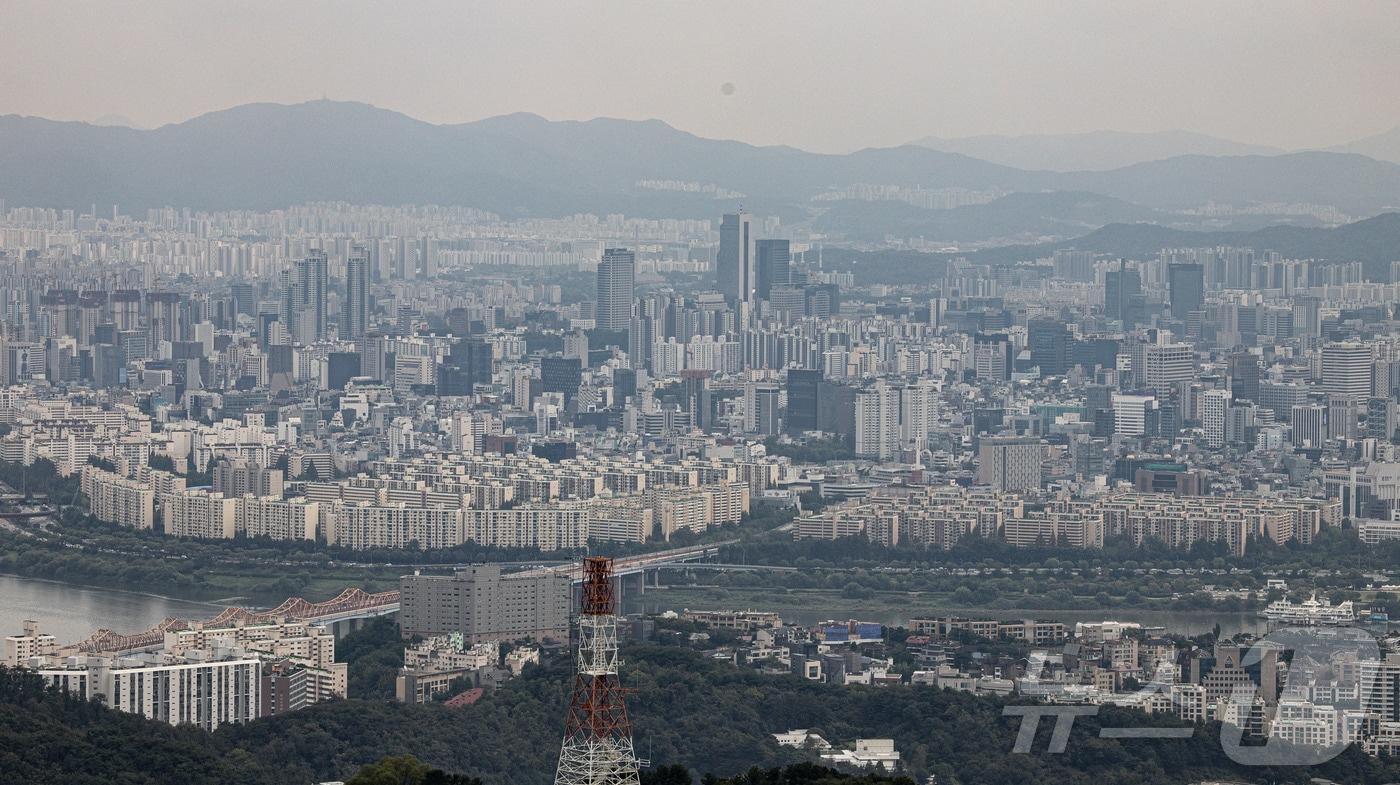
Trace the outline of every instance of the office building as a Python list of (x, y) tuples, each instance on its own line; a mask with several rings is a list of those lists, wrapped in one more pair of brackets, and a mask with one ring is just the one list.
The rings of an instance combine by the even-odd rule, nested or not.
[(631, 250), (620, 248), (610, 248), (605, 250), (597, 268), (595, 322), (597, 328), (607, 330), (628, 330), (631, 324), (635, 285), (635, 253)]
[(1170, 392), (1180, 384), (1194, 381), (1196, 374), (1195, 361), (1196, 357), (1194, 348), (1188, 344), (1179, 343), (1169, 344), (1152, 344), (1140, 343), (1133, 346), (1133, 370), (1140, 387), (1159, 393)]
[(1232, 400), (1246, 400), (1263, 405), (1260, 396), (1260, 374), (1259, 359), (1256, 355), (1246, 352), (1238, 352), (1230, 355), (1229, 366), (1230, 389)]
[(751, 382), (745, 386), (745, 430), (750, 433), (767, 436), (779, 433), (779, 387), (773, 383)]
[(753, 258), (756, 239), (752, 236), (752, 220), (748, 213), (741, 211), (735, 214), (725, 214), (722, 218), (720, 229), (720, 243), (716, 260), (716, 287), (727, 300), (733, 303), (752, 300), (756, 289), (756, 271)]
[(788, 287), (790, 283), (791, 254), (789, 241), (784, 239), (764, 239), (756, 241), (755, 247), (756, 275), (756, 293), (759, 300), (770, 300), (773, 287)]
[(1201, 311), (1204, 303), (1204, 277), (1202, 265), (1193, 263), (1175, 263), (1168, 266), (1168, 278), (1170, 305), (1170, 314), (1177, 320), (1186, 321), (1190, 313)]
[(1297, 448), (1320, 449), (1325, 442), (1327, 434), (1326, 422), (1327, 408), (1317, 405), (1296, 405), (1291, 408), (1290, 421), (1292, 425), (1291, 444)]
[(1366, 398), (1372, 395), (1374, 354), (1371, 347), (1359, 342), (1329, 342), (1322, 347), (1320, 388), (1327, 393)]
[(1025, 492), (1039, 490), (1041, 482), (1042, 456), (1040, 439), (1036, 437), (982, 437), (979, 441), (979, 465), (978, 482), (1000, 492)]
[(972, 365), (975, 376), (978, 380), (1001, 381), (1009, 380), (1013, 364), (1013, 346), (1008, 336), (1001, 334), (979, 334), (973, 336), (973, 350)]
[(1039, 368), (1041, 376), (1060, 375), (1067, 373), (1072, 362), (1071, 351), (1072, 342), (1070, 334), (1064, 322), (1058, 320), (1042, 319), (1028, 322), (1028, 339), (1032, 363)]
[(1114, 431), (1122, 436), (1137, 437), (1151, 435), (1149, 431), (1155, 432), (1158, 407), (1157, 401), (1153, 396), (1127, 395), (1114, 393), (1112, 397), (1114, 420)]
[(1130, 328), (1142, 320), (1142, 281), (1140, 271), (1135, 268), (1131, 269), (1127, 268), (1125, 263), (1120, 261), (1119, 269), (1106, 271), (1105, 276), (1105, 314), (1108, 319), (1123, 321), (1125, 328)]
[(821, 371), (805, 369), (789, 369), (787, 373), (787, 407), (783, 423), (784, 430), (790, 433), (801, 433), (807, 431), (824, 430), (818, 420), (819, 390), (822, 383)]

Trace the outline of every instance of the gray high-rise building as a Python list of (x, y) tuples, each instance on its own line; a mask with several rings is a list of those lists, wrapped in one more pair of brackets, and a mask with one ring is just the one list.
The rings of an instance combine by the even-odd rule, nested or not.
[(753, 298), (756, 288), (756, 270), (753, 262), (754, 248), (751, 215), (741, 211), (735, 214), (727, 214), (723, 216), (720, 229), (720, 244), (716, 262), (716, 282), (718, 290), (731, 302), (747, 301)]
[(311, 250), (307, 258), (297, 261), (292, 270), (284, 271), (280, 277), (282, 296), (280, 320), (294, 340), (304, 343), (322, 339), (326, 336), (327, 282), (327, 259), (324, 250)]
[(1321, 379), (1320, 388), (1325, 392), (1363, 398), (1371, 396), (1373, 387), (1374, 354), (1371, 346), (1355, 341), (1325, 343), (1321, 353)]
[(364, 248), (356, 245), (347, 260), (345, 294), (339, 326), (340, 337), (344, 339), (354, 339), (363, 337), (367, 329), (368, 307), (369, 261)]
[(620, 248), (610, 248), (605, 250), (597, 269), (595, 323), (598, 328), (609, 330), (626, 330), (630, 328), (635, 290), (635, 254), (632, 250)]
[(1168, 274), (1170, 309), (1173, 318), (1185, 321), (1191, 312), (1201, 310), (1204, 302), (1204, 275), (1202, 265), (1191, 263), (1169, 265)]
[(571, 583), (569, 577), (560, 573), (535, 571), (527, 573), (503, 574), (500, 565), (474, 565), (447, 576), (406, 575), (400, 578), (399, 628), (403, 637), (441, 635), (460, 632), (468, 645), (486, 641), (541, 640), (568, 641), (571, 604)]
[(979, 472), (978, 481), (998, 491), (1021, 492), (1039, 490), (1041, 483), (1042, 456), (1040, 439), (1036, 437), (983, 437), (979, 442)]
[(790, 269), (791, 261), (790, 242), (784, 239), (762, 239), (755, 242), (756, 280), (756, 294), (759, 299), (768, 300), (773, 287), (787, 287), (791, 282)]
[(1121, 261), (1118, 269), (1105, 272), (1105, 315), (1110, 319), (1120, 320), (1129, 326), (1136, 324), (1142, 315), (1139, 311), (1142, 302), (1141, 275), (1140, 270), (1127, 268)]
[(1260, 404), (1260, 369), (1258, 357), (1250, 353), (1244, 352), (1230, 354), (1229, 363), (1230, 388), (1233, 400), (1246, 400)]

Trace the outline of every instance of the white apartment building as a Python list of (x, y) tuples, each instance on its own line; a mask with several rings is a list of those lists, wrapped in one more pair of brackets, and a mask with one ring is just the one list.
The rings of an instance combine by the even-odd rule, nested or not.
[(155, 493), (149, 484), (131, 480), (118, 474), (100, 469), (90, 464), (81, 469), (80, 488), (89, 501), (90, 514), (100, 521), (138, 529), (153, 529), (155, 521)]
[(888, 461), (897, 455), (900, 431), (900, 395), (898, 390), (880, 381), (871, 387), (857, 392), (855, 400), (855, 423), (854, 446), (857, 455)]
[(283, 499), (275, 496), (261, 497), (247, 495), (238, 499), (236, 531), (250, 537), (264, 537), (277, 540), (316, 540), (320, 525), (320, 504), (304, 499)]
[(57, 652), (59, 646), (54, 636), (40, 631), (38, 622), (31, 620), (24, 620), (22, 634), (7, 636), (4, 642), (3, 665), (11, 668), (23, 666), (30, 658), (51, 656)]
[(232, 539), (237, 531), (239, 500), (199, 489), (174, 492), (164, 501), (163, 516), (164, 531), (167, 535), (211, 539)]
[(261, 715), (261, 661), (235, 650), (230, 652), (190, 652), (188, 658), (159, 655), (123, 657), (70, 657), (35, 670), (46, 682), (84, 698), (101, 697), (109, 707), (173, 725), (192, 724), (210, 732), (224, 724), (248, 722)]

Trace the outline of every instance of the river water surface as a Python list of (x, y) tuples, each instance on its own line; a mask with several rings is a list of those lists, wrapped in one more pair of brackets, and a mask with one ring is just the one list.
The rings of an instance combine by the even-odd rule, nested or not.
[(94, 630), (105, 627), (122, 633), (140, 632), (168, 617), (203, 619), (217, 614), (223, 606), (126, 591), (81, 586), (52, 581), (0, 574), (0, 637), (19, 634), (24, 620), (38, 620), (42, 631), (54, 635), (60, 643), (73, 643), (88, 637)]

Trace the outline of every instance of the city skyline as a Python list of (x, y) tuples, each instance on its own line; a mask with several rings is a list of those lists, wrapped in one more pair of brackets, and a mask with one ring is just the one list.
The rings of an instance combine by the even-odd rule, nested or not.
[(152, 785), (1004, 785), (1047, 781), (1155, 785), (1280, 781), (1377, 785), (1400, 782), (1400, 112), (1400, 12), (1383, 2), (975, 3), (585, 3), (324, 0), (43, 4), (11, 0), (0, 42), (0, 249), (0, 749), (7, 784), (124, 782)]

